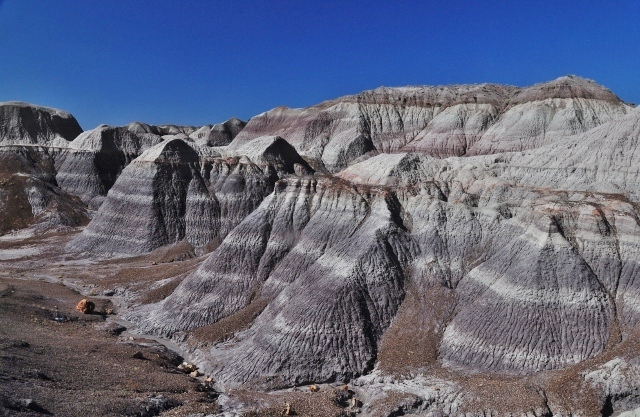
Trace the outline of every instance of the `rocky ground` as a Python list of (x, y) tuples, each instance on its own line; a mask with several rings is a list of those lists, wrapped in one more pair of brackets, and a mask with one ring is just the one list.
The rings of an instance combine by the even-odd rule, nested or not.
[[(109, 263), (86, 264), (82, 262), (67, 264), (56, 256), (57, 248), (68, 240), (71, 234), (61, 233), (32, 238), (0, 241), (0, 411), (0, 415), (43, 415), (76, 416), (87, 415), (122, 416), (180, 415), (191, 413), (213, 413), (217, 411), (216, 394), (205, 387), (202, 382), (178, 370), (183, 358), (156, 341), (129, 335), (118, 321), (120, 304), (98, 292), (96, 281), (111, 272), (132, 273), (152, 261), (140, 260), (115, 267)], [(74, 309), (82, 298), (93, 300), (97, 306), (94, 314), (82, 314)], [(124, 289), (130, 284), (121, 280)], [(85, 279), (95, 273), (94, 280)]]

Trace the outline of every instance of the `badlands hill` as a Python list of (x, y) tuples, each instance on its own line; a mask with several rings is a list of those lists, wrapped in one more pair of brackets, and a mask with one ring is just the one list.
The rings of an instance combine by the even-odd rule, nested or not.
[[(640, 111), (593, 81), (569, 76), (525, 88), (487, 84), (433, 87), (381, 88), (299, 109), (276, 108), (242, 123), (233, 119), (223, 125), (195, 128), (133, 124), (119, 128), (103, 126), (79, 135), (62, 150), (43, 143), (32, 149), (30, 177), (39, 178), (92, 221), (67, 245), (68, 253), (91, 258), (137, 255), (178, 243), (205, 257), (197, 269), (171, 279), (164, 298), (129, 309), (127, 316), (145, 333), (172, 339), (188, 351), (203, 371), (213, 376), (218, 390), (271, 390), (315, 383), (350, 383), (369, 403), (361, 410), (372, 415), (597, 415), (640, 408), (640, 153)], [(509, 384), (511, 401), (494, 401), (497, 384)], [(0, 147), (0, 155), (23, 155), (27, 148), (13, 145)]]
[(352, 163), (372, 154), (414, 151), (440, 158), (486, 154), (532, 149), (569, 135), (583, 132), (627, 113), (630, 108), (608, 90), (592, 81), (568, 75), (553, 81), (526, 88), (520, 88), (490, 84), (429, 87), (382, 88), (329, 101), (304, 109), (277, 108), (252, 118), (246, 127), (230, 145), (233, 150), (254, 138), (267, 134), (277, 134), (285, 138), (304, 156), (318, 160), (331, 172), (337, 172)]

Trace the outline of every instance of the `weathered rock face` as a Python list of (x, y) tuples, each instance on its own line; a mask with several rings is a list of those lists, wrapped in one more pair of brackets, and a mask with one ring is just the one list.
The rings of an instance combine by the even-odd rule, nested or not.
[[(495, 117), (512, 88), (494, 85), (460, 85), (462, 86), (382, 88), (326, 102), (304, 109), (277, 108), (253, 118), (230, 146), (235, 148), (263, 134), (277, 134), (287, 140), (303, 155), (321, 161), (330, 171), (336, 171), (370, 153), (398, 151), (417, 139), (423, 140), (427, 132), (448, 132), (448, 126), (457, 123), (451, 120), (459, 109), (464, 115), (465, 122), (460, 130), (481, 131), (489, 125), (487, 118)], [(462, 144), (456, 132), (441, 134), (439, 138), (432, 138), (434, 155), (445, 156), (464, 154), (467, 144)], [(455, 108), (447, 111), (437, 122), (437, 116), (450, 107)]]
[[(112, 127), (104, 125), (83, 133), (73, 116), (62, 111), (35, 106), (24, 103), (2, 103), (0, 107), (0, 146), (5, 166), (3, 170), (6, 185), (20, 182), (20, 188), (12, 187), (3, 194), (8, 206), (2, 231), (24, 227), (33, 223), (47, 224), (78, 225), (87, 222), (86, 207), (76, 199), (56, 205), (62, 211), (45, 222), (37, 213), (46, 212), (49, 218), (56, 209), (44, 210), (49, 201), (57, 200), (48, 193), (67, 197), (77, 196), (92, 209), (98, 209), (124, 168), (146, 150), (176, 136), (181, 136), (198, 148), (204, 158), (219, 155), (210, 146), (228, 144), (246, 124), (234, 118), (222, 124), (204, 126), (200, 128), (168, 125), (154, 126), (134, 122), (126, 127)], [(190, 235), (192, 243), (198, 245), (216, 238), (220, 232), (224, 234), (240, 220), (250, 212), (272, 188), (273, 182), (260, 185), (249, 179), (248, 192), (257, 202), (241, 204), (233, 202), (229, 208), (223, 204), (223, 218), (220, 226), (220, 214), (216, 215), (216, 224), (210, 224), (207, 214), (210, 210), (199, 206), (198, 197), (203, 187), (188, 181), (194, 203), (187, 215), (186, 231), (170, 232), (177, 236)], [(235, 174), (209, 164), (202, 164), (203, 173), (196, 176), (207, 175), (207, 182), (213, 170), (214, 187), (223, 187), (221, 178)], [(32, 206), (26, 196), (24, 188), (39, 190), (46, 194), (37, 198), (40, 202), (31, 215), (21, 213)], [(276, 174), (262, 172), (262, 168), (254, 168), (258, 177), (269, 177)], [(26, 186), (27, 176), (30, 185), (34, 180), (39, 183)], [(12, 182), (8, 182), (12, 174), (15, 178)], [(34, 146), (29, 151), (23, 146)], [(24, 144), (20, 148), (12, 144)], [(138, 248), (135, 252), (147, 250)], [(279, 159), (289, 160), (288, 156)]]
[(477, 142), (466, 152), (470, 155), (483, 154), (493, 154), (502, 152), (519, 151), (536, 148), (574, 134), (584, 132), (604, 123), (622, 116), (630, 110), (613, 93), (591, 81), (572, 77), (563, 77), (551, 82), (533, 86), (523, 90), (514, 96), (507, 109), (497, 122), (487, 130)]
[(90, 207), (95, 208), (99, 207), (108, 191), (113, 185), (123, 169), (145, 150), (163, 141), (160, 136), (147, 133), (136, 134), (125, 128), (102, 125), (95, 129), (85, 132), (80, 135), (69, 144), (69, 149), (61, 152), (56, 158), (58, 168), (56, 178), (61, 188), (70, 193), (81, 197)]
[(60, 110), (36, 106), (19, 102), (0, 103), (0, 234), (15, 230), (33, 226), (40, 230), (63, 226), (78, 226), (88, 223), (86, 208), (78, 199), (58, 188), (56, 179), (55, 158), (60, 151), (54, 147), (68, 146), (69, 141), (83, 131), (73, 116)]
[[(144, 331), (185, 341), (195, 337), (200, 370), (213, 375), (222, 388), (244, 385), (270, 388), (312, 383), (348, 381), (372, 371), (383, 376), (395, 366), (424, 374), (408, 382), (388, 384), (372, 376), (359, 378), (364, 393), (376, 384), (394, 385), (425, 400), (397, 410), (494, 416), (492, 408), (474, 408), (475, 394), (463, 392), (475, 377), (503, 387), (512, 383), (529, 396), (522, 415), (580, 415), (576, 410), (556, 407), (564, 389), (552, 384), (576, 381), (576, 393), (592, 392), (617, 412), (640, 406), (635, 385), (638, 359), (637, 344), (640, 321), (640, 109), (628, 107), (609, 91), (585, 79), (565, 77), (524, 89), (491, 85), (440, 87), (383, 88), (297, 110), (279, 108), (255, 117), (227, 146), (210, 134), (232, 128), (131, 125), (125, 131), (103, 127), (75, 139), (78, 169), (60, 157), (71, 173), (97, 166), (87, 155), (109, 153), (133, 157), (151, 145), (116, 176), (107, 169), (94, 169), (93, 185), (79, 185), (77, 190), (103, 190), (115, 179), (93, 221), (70, 245), (71, 250), (100, 255), (141, 253), (181, 241), (213, 251), (163, 302), (142, 306), (128, 316)], [(11, 163), (31, 166), (34, 174), (54, 183), (53, 159), (31, 162), (27, 156)], [(222, 325), (239, 330), (229, 339), (202, 340), (199, 330)], [(162, 143), (139, 141), (140, 134), (155, 140), (162, 134)], [(473, 388), (483, 392), (484, 382)]]
[(456, 314), (444, 332), (440, 354), (445, 364), (455, 367), (462, 366), (477, 370), (486, 370), (525, 374), (547, 369), (557, 369), (589, 358), (603, 350), (609, 338), (612, 315), (609, 295), (587, 263), (562, 235), (552, 220), (543, 217), (544, 223), (531, 225), (527, 231), (509, 242), (507, 246), (467, 274), (456, 289), (459, 296)]
[(163, 125), (158, 126), (154, 125), (150, 125), (145, 123), (139, 122), (132, 122), (125, 127), (133, 133), (140, 134), (148, 133), (160, 136), (171, 135), (183, 134), (188, 135), (196, 131), (197, 128), (192, 126)]
[[(428, 239), (418, 241), (421, 249), (412, 270), (421, 278), (434, 279), (454, 288), (457, 296), (456, 308), (442, 336), (440, 358), (448, 367), (519, 374), (558, 368), (595, 356), (622, 330), (623, 337), (634, 332), (637, 325), (637, 264), (638, 248), (637, 193), (640, 186), (636, 171), (636, 153), (624, 149), (637, 147), (640, 136), (637, 110), (629, 115), (571, 139), (568, 143), (557, 143), (523, 154), (507, 154), (496, 157), (453, 159), (438, 162), (421, 157), (381, 155), (351, 167), (338, 175), (359, 182), (399, 185), (423, 183), (431, 178), (446, 195), (447, 205), (459, 212), (470, 211), (468, 216), (447, 219), (446, 223), (456, 229), (443, 230), (424, 219), (434, 213), (433, 207), (413, 206), (425, 198), (399, 198), (412, 220), (412, 236), (422, 229)], [(571, 173), (582, 168), (581, 182)], [(464, 238), (450, 245), (457, 235)], [(615, 195), (605, 190), (617, 190)]]
[(18, 144), (52, 146), (64, 146), (82, 132), (81, 128), (75, 118), (70, 114), (60, 110), (32, 105), (27, 103), (17, 102), (0, 103), (0, 145)]
[(627, 412), (619, 414), (622, 417), (634, 417), (640, 414), (640, 387), (637, 383), (640, 379), (640, 360), (637, 357), (633, 358), (615, 358), (584, 374), (585, 380), (593, 387), (604, 392), (608, 401), (608, 408), (607, 412), (614, 410), (631, 410)]
[[(326, 379), (352, 377), (372, 368), (378, 341), (402, 299), (403, 263), (406, 259), (406, 233), (391, 219), (398, 203), (391, 195), (364, 196), (354, 187), (327, 179), (318, 180), (308, 177), (278, 182), (275, 193), (231, 232), (211, 257), (146, 319), (144, 326), (164, 335), (208, 324), (235, 313), (257, 298), (273, 299), (239, 347), (223, 354), (216, 375), (226, 381), (245, 382), (257, 378), (288, 384), (311, 381), (315, 378)], [(179, 310), (188, 301), (194, 308)], [(341, 225), (329, 229), (326, 224)]]
[(640, 135), (640, 109), (633, 109), (628, 115), (579, 135), (566, 138), (563, 142), (557, 142), (540, 149), (522, 153), (505, 154), (505, 161), (509, 161), (508, 176), (516, 181), (522, 181), (540, 187), (556, 188), (563, 190), (593, 190), (603, 193), (621, 193), (636, 202), (639, 197), (639, 174), (637, 149), (638, 139)]
[[(156, 145), (144, 153), (124, 170), (120, 178), (115, 184), (89, 226), (71, 243), (71, 247), (86, 251), (105, 253), (141, 253), (153, 250), (157, 247), (184, 239), (187, 227), (185, 219), (187, 212), (187, 201), (193, 199), (197, 202), (204, 188), (190, 183), (201, 181), (198, 164), (199, 158), (196, 152), (182, 141), (177, 139)], [(207, 204), (201, 205), (202, 217), (208, 216), (217, 208), (215, 200), (206, 199)], [(188, 197), (190, 191), (198, 195)]]
[(74, 250), (96, 253), (134, 254), (147, 252), (161, 246), (178, 242), (185, 239), (194, 246), (200, 247), (220, 240), (241, 221), (255, 209), (266, 196), (271, 193), (279, 175), (289, 175), (294, 173), (294, 164), (307, 164), (296, 154), (294, 149), (280, 138), (272, 137), (252, 144), (241, 157), (203, 158), (183, 140), (175, 139), (161, 143), (149, 149), (127, 167), (118, 179), (94, 219), (83, 233), (70, 244)]
[(336, 172), (353, 163), (380, 152), (414, 151), (441, 158), (456, 156), (485, 154), (532, 149), (573, 134), (583, 132), (625, 114), (631, 109), (608, 90), (589, 80), (570, 76), (522, 89), (514, 87), (486, 84), (431, 87), (382, 88), (326, 102), (304, 109), (277, 108), (253, 118), (230, 146), (238, 147), (260, 136), (277, 134), (292, 144), (301, 155), (314, 159), (331, 171)]
[[(274, 387), (322, 381), (347, 380), (372, 370), (390, 326), (415, 326), (398, 314), (408, 294), (445, 294), (436, 310), (428, 300), (414, 296), (410, 303), (420, 311), (432, 311), (436, 320), (420, 322), (427, 327), (396, 336), (409, 338), (425, 333), (438, 348), (434, 362), (456, 371), (525, 374), (563, 368), (597, 356), (638, 330), (640, 294), (637, 267), (640, 256), (640, 231), (637, 202), (640, 185), (637, 173), (640, 111), (632, 110), (629, 114), (587, 132), (525, 152), (462, 158), (439, 159), (415, 153), (381, 154), (355, 164), (333, 176), (287, 177), (277, 183), (273, 194), (226, 236), (219, 248), (164, 301), (139, 313), (142, 329), (167, 336), (231, 318), (258, 302), (267, 305), (249, 328), (227, 343), (216, 345), (203, 357), (206, 371), (214, 373), (225, 386), (252, 383)], [(426, 364), (420, 357), (414, 363)]]
[(57, 187), (53, 157), (46, 148), (13, 145), (0, 147), (0, 234), (33, 226), (42, 230), (62, 226), (74, 227), (87, 224), (89, 220), (85, 206), (78, 198), (68, 194)]

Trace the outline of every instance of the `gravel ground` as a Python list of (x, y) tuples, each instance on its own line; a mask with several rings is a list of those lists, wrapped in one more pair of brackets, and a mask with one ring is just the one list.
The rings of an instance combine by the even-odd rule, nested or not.
[[(105, 314), (108, 309), (117, 312), (118, 306), (107, 297), (87, 295), (103, 291), (96, 283), (82, 278), (93, 274), (96, 281), (109, 268), (111, 275), (129, 268), (140, 268), (139, 264), (150, 265), (148, 260), (127, 261), (118, 266), (69, 261), (69, 267), (60, 266), (60, 251), (70, 234), (62, 233), (34, 239), (20, 240), (6, 239), (0, 242), (0, 252), (4, 249), (23, 256), (0, 262), (0, 416), (56, 415), (61, 416), (133, 416), (211, 414), (219, 410), (216, 393), (207, 390), (202, 382), (176, 369), (183, 359), (158, 342), (124, 335), (114, 316)], [(75, 310), (76, 303), (86, 297), (96, 304), (95, 314), (83, 314)], [(140, 283), (120, 282), (123, 287)], [(32, 250), (35, 242), (39, 251)], [(74, 277), (69, 282), (64, 277)]]

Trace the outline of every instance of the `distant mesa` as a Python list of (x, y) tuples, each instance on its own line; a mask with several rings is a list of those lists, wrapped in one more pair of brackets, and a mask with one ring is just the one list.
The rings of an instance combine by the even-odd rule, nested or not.
[(227, 146), (238, 134), (245, 127), (247, 123), (236, 118), (232, 118), (222, 124), (208, 125), (203, 126), (188, 135), (197, 143), (208, 146)]

